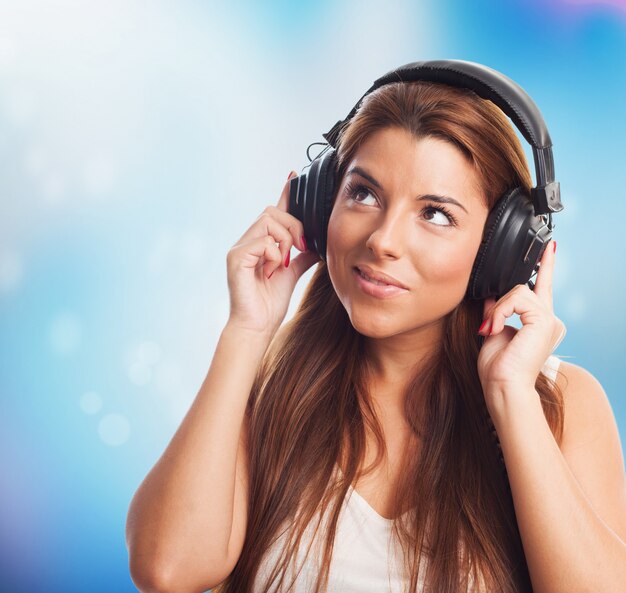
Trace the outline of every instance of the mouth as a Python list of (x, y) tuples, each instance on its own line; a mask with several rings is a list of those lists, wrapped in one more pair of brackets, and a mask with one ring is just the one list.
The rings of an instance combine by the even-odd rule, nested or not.
[(362, 292), (370, 297), (381, 299), (386, 299), (404, 294), (409, 291), (403, 287), (385, 282), (378, 277), (373, 278), (358, 267), (354, 267), (353, 272), (355, 276), (357, 285)]
[(407, 290), (409, 288), (396, 279), (388, 275), (381, 272), (378, 272), (366, 265), (360, 265), (353, 268), (356, 273), (365, 280), (372, 284), (379, 286), (391, 286), (402, 289)]
[(363, 278), (367, 281), (376, 285), (381, 286), (390, 286), (391, 284), (379, 281), (376, 280), (366, 275), (363, 271), (356, 267), (354, 269), (356, 273), (357, 273)]

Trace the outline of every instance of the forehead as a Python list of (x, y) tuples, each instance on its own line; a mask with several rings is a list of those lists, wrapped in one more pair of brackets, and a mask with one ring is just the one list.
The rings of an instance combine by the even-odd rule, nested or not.
[(398, 128), (386, 128), (369, 135), (358, 148), (346, 167), (346, 175), (355, 167), (365, 170), (378, 181), (384, 190), (398, 189), (423, 194), (427, 193), (449, 195), (465, 205), (469, 211), (469, 206), (479, 204), (485, 206), (486, 201), (478, 172), (465, 154), (450, 141), (431, 136), (417, 138), (408, 131)]

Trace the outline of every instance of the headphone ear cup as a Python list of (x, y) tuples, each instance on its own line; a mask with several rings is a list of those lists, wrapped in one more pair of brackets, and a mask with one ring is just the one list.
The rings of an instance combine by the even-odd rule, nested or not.
[(328, 155), (319, 171), (318, 192), (319, 192), (318, 199), (321, 205), (321, 217), (320, 226), (321, 230), (320, 247), (320, 256), (326, 262), (327, 238), (328, 224), (333, 207), (333, 203), (337, 189), (337, 155), (334, 148)]
[(476, 256), (468, 285), (467, 296), (472, 299), (481, 300), (491, 296), (498, 298), (505, 294), (518, 284), (526, 284), (536, 270), (544, 250), (552, 235), (543, 217), (535, 215), (531, 199), (519, 186), (505, 193), (491, 210), (486, 222), (482, 241)]
[(291, 179), (288, 211), (303, 223), (305, 239), (309, 249), (315, 251), (325, 262), (326, 256), (326, 242), (328, 221), (332, 207), (332, 201), (335, 193), (336, 167), (337, 162), (335, 149), (331, 148), (312, 161), (308, 170), (297, 177)]

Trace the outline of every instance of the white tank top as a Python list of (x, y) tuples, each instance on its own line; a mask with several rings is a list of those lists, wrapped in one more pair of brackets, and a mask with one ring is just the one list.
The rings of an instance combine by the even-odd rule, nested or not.
[[(380, 515), (350, 485), (338, 520), (327, 588), (328, 593), (401, 593), (407, 584), (402, 569), (402, 553), (399, 545), (392, 536), (391, 527), (393, 521)], [(318, 533), (314, 534), (316, 522), (315, 518), (305, 531), (295, 563), (289, 565), (283, 590), (275, 588), (281, 576), (273, 582), (271, 593), (286, 591), (292, 579), (296, 578), (293, 593), (310, 593), (313, 589), (321, 561), (323, 546), (325, 520), (320, 525)], [(288, 533), (284, 532), (267, 551), (261, 563), (253, 588), (253, 593), (261, 593), (274, 567), (282, 556)], [(560, 361), (556, 356), (550, 356), (541, 370), (554, 381)], [(423, 586), (423, 579), (419, 584), (419, 591)], [(312, 548), (307, 558), (308, 546)], [(341, 471), (336, 464), (336, 471)], [(421, 579), (424, 573), (420, 570)]]

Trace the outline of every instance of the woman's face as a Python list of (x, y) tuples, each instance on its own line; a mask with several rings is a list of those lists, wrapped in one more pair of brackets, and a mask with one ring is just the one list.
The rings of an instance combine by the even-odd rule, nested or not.
[[(335, 201), (328, 225), (327, 264), (331, 281), (356, 330), (369, 337), (384, 338), (438, 325), (463, 299), (488, 213), (477, 175), (460, 150), (444, 140), (428, 137), (417, 140), (407, 131), (395, 127), (381, 130), (371, 135), (360, 147), (347, 167)], [(402, 288), (382, 284), (378, 286), (361, 277), (357, 269), (366, 269), (369, 274), (381, 273), (392, 277)]]

